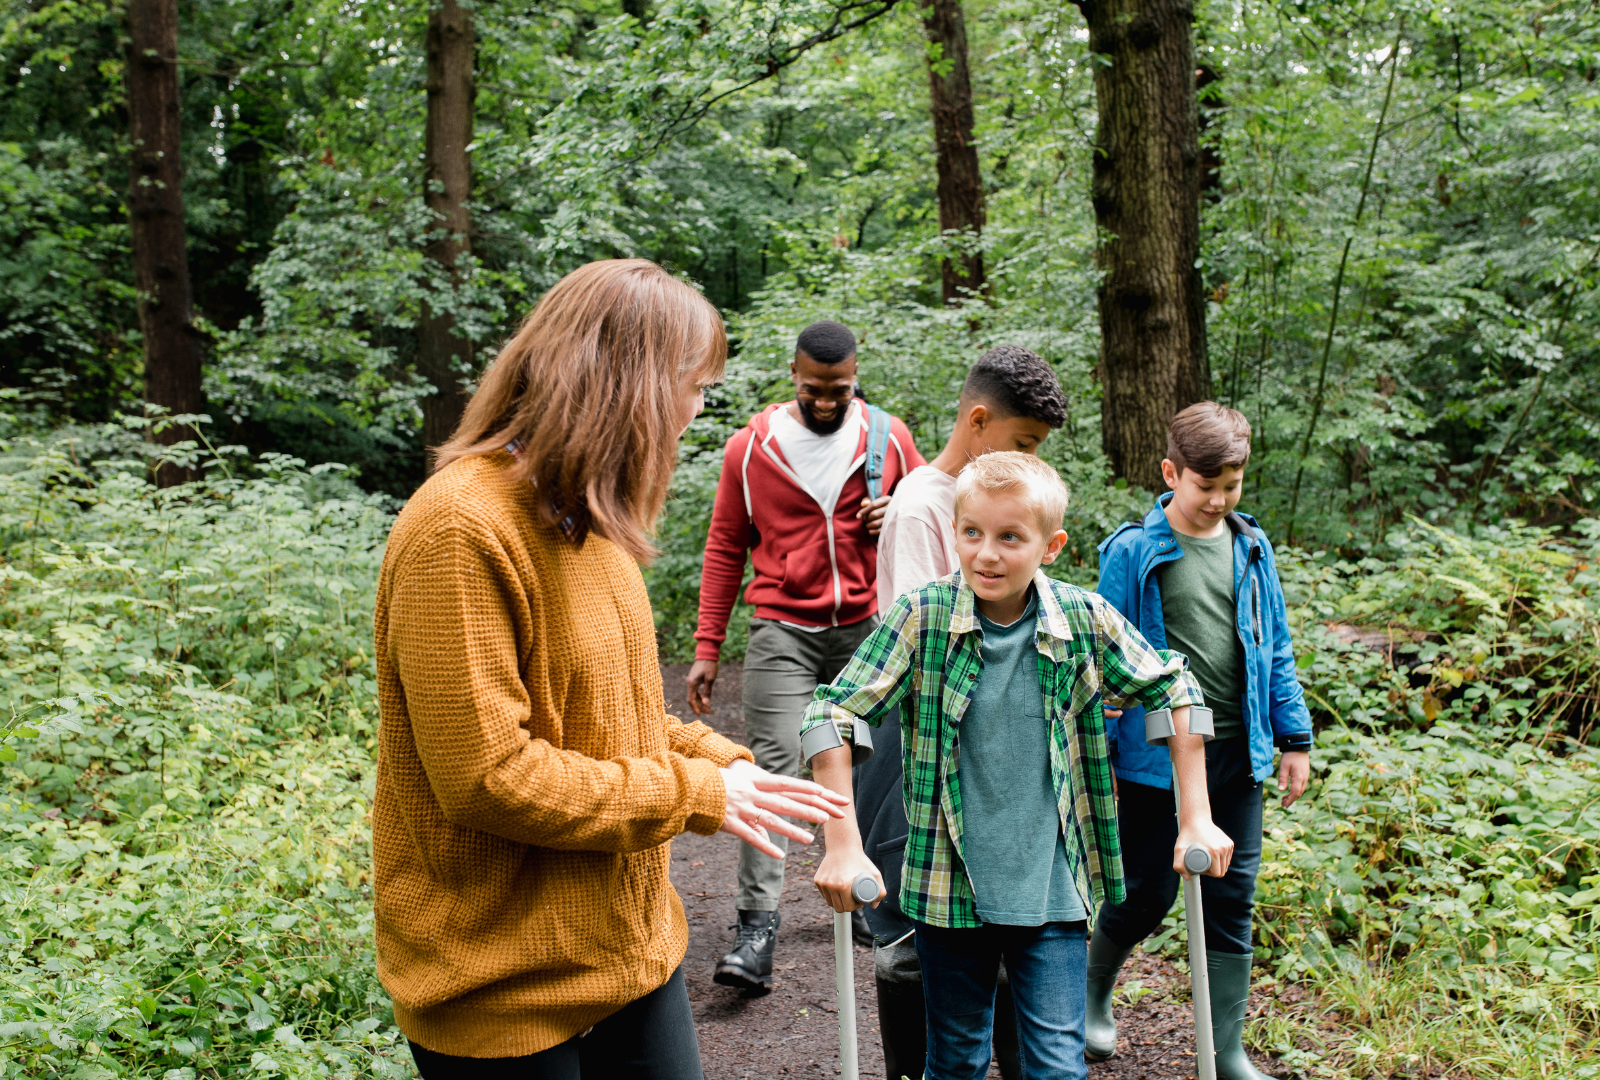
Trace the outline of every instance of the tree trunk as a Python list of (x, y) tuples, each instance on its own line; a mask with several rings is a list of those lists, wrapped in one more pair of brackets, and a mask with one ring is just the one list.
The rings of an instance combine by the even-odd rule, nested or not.
[[(468, 149), (473, 136), (474, 66), (474, 30), (471, 13), (447, 0), (429, 16), (426, 45), (428, 102), (425, 131), (424, 200), (436, 220), (424, 253), (443, 267), (452, 289), (461, 282), (461, 262), (470, 254), (468, 199), (471, 191), (471, 164)], [(423, 399), (424, 443), (430, 450), (448, 440), (458, 425), (468, 397), (459, 382), (471, 363), (471, 343), (454, 333), (455, 318), (448, 310), (438, 311), (424, 303), (419, 330), (418, 370), (434, 388), (434, 393)]]
[[(923, 0), (924, 26), (929, 45), (928, 57), (931, 107), (937, 162), (937, 189), (941, 230), (980, 234), (985, 224), (985, 203), (978, 157), (974, 136), (974, 110), (963, 12), (960, 0)], [(985, 289), (985, 271), (981, 252), (975, 252), (942, 262), (942, 297), (946, 304)]]
[[(128, 201), (137, 303), (144, 355), (145, 400), (175, 415), (202, 411), (201, 342), (193, 323), (193, 299), (188, 264), (182, 190), (180, 105), (177, 72), (177, 0), (129, 0), (127, 11), (129, 35), (126, 83), (131, 151)], [(194, 478), (194, 471), (167, 465), (158, 470), (157, 483), (166, 487)], [(151, 437), (165, 446), (195, 436), (192, 427), (171, 427)]]
[(1097, 294), (1101, 329), (1102, 442), (1115, 473), (1135, 485), (1160, 490), (1167, 424), (1177, 411), (1211, 395), (1205, 331), (1205, 298), (1198, 269), (1200, 172), (1190, 0), (1079, 0), (1089, 24), (1091, 51), (1111, 59), (1094, 70), (1099, 119), (1093, 163), (1092, 199), (1102, 240), (1096, 258), (1105, 276)]

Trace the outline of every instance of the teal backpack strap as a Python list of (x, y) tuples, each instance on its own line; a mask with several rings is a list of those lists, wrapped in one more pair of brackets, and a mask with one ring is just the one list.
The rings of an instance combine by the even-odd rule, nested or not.
[(865, 474), (869, 498), (876, 500), (881, 494), (887, 444), (890, 433), (890, 416), (886, 411), (874, 405), (868, 404), (869, 422)]

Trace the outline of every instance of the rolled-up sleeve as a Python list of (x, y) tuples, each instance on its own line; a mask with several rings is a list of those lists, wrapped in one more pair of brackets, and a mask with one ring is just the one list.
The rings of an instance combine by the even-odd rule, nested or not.
[(890, 710), (901, 704), (909, 692), (917, 633), (915, 594), (900, 596), (891, 607), (884, 620), (861, 644), (840, 674), (832, 683), (819, 686), (804, 713), (801, 730), (802, 741), (810, 730), (830, 724), (835, 726), (845, 741), (853, 741), (855, 724), (860, 720), (876, 728)]
[(1198, 681), (1188, 669), (1187, 659), (1182, 653), (1154, 648), (1118, 610), (1103, 598), (1097, 596), (1093, 602), (1103, 679), (1102, 698), (1114, 709), (1134, 702), (1149, 710), (1168, 709), (1205, 704)]

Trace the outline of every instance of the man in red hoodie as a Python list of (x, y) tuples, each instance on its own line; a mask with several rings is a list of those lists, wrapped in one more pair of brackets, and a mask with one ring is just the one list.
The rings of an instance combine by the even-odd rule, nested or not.
[[(695, 660), (688, 676), (688, 701), (697, 714), (708, 711), (722, 642), (749, 556), (755, 572), (744, 598), (755, 607), (743, 671), (745, 740), (762, 769), (795, 776), (801, 764), (798, 728), (816, 687), (837, 675), (877, 622), (875, 527), (882, 511), (867, 498), (868, 407), (854, 396), (857, 369), (855, 338), (843, 324), (824, 320), (802, 330), (791, 367), (796, 400), (766, 407), (727, 443), (704, 556)], [(738, 872), (736, 943), (717, 965), (715, 982), (760, 993), (770, 988), (785, 863), (742, 844)], [(925, 463), (902, 420), (890, 417), (879, 496), (882, 503), (906, 473)]]

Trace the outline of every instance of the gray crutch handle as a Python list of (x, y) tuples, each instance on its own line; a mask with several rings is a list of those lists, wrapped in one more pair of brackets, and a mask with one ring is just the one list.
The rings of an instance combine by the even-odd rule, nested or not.
[(1190, 847), (1184, 854), (1183, 861), (1186, 870), (1192, 874), (1202, 874), (1211, 868), (1212, 862), (1209, 851), (1197, 844)]
[(853, 898), (859, 903), (864, 905), (871, 903), (879, 898), (879, 886), (875, 877), (870, 872), (863, 872), (852, 882), (851, 893)]

